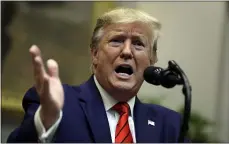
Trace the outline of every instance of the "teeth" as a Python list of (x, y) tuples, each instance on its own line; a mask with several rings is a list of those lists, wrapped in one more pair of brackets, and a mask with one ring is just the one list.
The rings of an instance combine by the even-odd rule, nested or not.
[(123, 73), (119, 73), (119, 75), (125, 76), (129, 76), (129, 74)]

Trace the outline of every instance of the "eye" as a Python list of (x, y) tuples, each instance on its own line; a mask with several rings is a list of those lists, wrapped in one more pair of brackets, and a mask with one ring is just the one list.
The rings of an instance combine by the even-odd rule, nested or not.
[(110, 45), (114, 47), (117, 47), (123, 44), (124, 42), (124, 40), (115, 38), (116, 39), (111, 39), (109, 42)]
[(133, 45), (139, 46), (143, 46), (144, 48), (144, 44), (139, 40), (135, 40), (134, 42), (133, 40)]
[(145, 47), (144, 43), (139, 40), (136, 40), (132, 42), (132, 43), (136, 49), (144, 49)]

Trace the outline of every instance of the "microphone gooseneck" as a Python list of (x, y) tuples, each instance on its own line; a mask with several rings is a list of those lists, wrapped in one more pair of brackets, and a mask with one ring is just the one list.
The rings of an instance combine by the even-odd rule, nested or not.
[(151, 66), (145, 69), (143, 77), (144, 77), (145, 81), (151, 84), (158, 86), (160, 85), (166, 88), (171, 88), (177, 85), (183, 85), (182, 92), (185, 97), (184, 104), (184, 108), (183, 117), (178, 140), (179, 143), (183, 143), (186, 135), (189, 128), (189, 121), (191, 110), (191, 86), (187, 77), (183, 70), (182, 70), (176, 62), (172, 60), (168, 62), (168, 68), (165, 69), (158, 67)]

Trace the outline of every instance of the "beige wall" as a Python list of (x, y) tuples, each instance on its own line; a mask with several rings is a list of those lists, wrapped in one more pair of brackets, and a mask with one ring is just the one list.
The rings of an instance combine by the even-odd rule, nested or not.
[(228, 90), (229, 84), (229, 63), (228, 65), (229, 59), (229, 13), (227, 14), (225, 28), (223, 42), (223, 48), (221, 60), (222, 65), (220, 69), (219, 89), (219, 94), (217, 98), (218, 100), (219, 98), (218, 104), (216, 117), (218, 118), (219, 124), (215, 132), (218, 137), (224, 142), (229, 142), (229, 88)]
[[(223, 31), (225, 19), (225, 2), (164, 2), (166, 3), (158, 2), (138, 2), (136, 7), (150, 13), (161, 21), (162, 25), (162, 36), (159, 42), (159, 52), (158, 50), (159, 59), (158, 66), (167, 67), (167, 60), (175, 60), (181, 66), (188, 76), (193, 88), (192, 97), (192, 109), (198, 111), (203, 115), (214, 121), (220, 121), (216, 116), (216, 108), (218, 107), (219, 87), (220, 82), (219, 79), (220, 78), (221, 56), (223, 45)], [(141, 90), (140, 94), (142, 98), (149, 97), (165, 96), (166, 98), (162, 104), (174, 109), (183, 104), (183, 97), (181, 93), (181, 86), (170, 90), (159, 87), (160, 88), (154, 87), (145, 83)], [(224, 135), (229, 135), (228, 131)], [(225, 82), (225, 86), (229, 87)], [(222, 127), (227, 125), (224, 124)]]

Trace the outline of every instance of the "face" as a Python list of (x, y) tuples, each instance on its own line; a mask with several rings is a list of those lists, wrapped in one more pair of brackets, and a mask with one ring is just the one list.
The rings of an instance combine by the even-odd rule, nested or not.
[(104, 30), (104, 33), (98, 44), (96, 49), (92, 49), (92, 62), (94, 66), (94, 73), (98, 81), (103, 88), (112, 96), (119, 101), (127, 101), (131, 98), (136, 95), (142, 84), (144, 80), (143, 75), (145, 68), (150, 65), (150, 59), (156, 59), (156, 55), (152, 55), (150, 47), (151, 45), (152, 34), (148, 26), (144, 24), (140, 23), (131, 23), (129, 24), (115, 24), (107, 26)]

